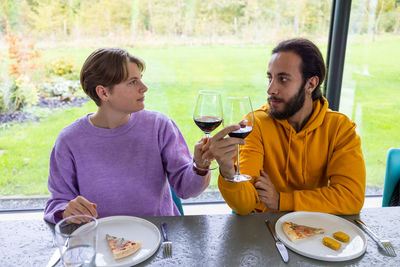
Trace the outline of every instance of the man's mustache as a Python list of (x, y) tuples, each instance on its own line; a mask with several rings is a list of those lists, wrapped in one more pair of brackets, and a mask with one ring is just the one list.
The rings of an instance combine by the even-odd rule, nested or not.
[(284, 100), (280, 98), (274, 96), (270, 96), (269, 98), (268, 96), (268, 101), (277, 101), (284, 102)]

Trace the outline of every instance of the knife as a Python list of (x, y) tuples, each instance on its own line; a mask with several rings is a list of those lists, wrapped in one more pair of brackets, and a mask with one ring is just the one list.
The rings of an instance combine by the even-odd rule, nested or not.
[[(52, 267), (56, 265), (60, 260), (61, 258), (60, 249), (58, 248), (56, 248), (49, 261), (46, 266), (47, 267)], [(62, 248), (62, 253), (64, 253), (67, 248), (69, 240), (69, 238), (67, 238), (65, 243), (63, 247)]]
[(274, 237), (276, 246), (284, 262), (287, 263), (289, 259), (288, 252), (286, 248), (282, 242), (278, 239), (276, 235), (275, 230), (272, 226), (270, 222), (271, 221), (265, 220), (265, 222), (269, 229), (273, 237)]
[(56, 248), (54, 252), (46, 266), (47, 267), (52, 267), (56, 265), (60, 260), (60, 253), (59, 248)]

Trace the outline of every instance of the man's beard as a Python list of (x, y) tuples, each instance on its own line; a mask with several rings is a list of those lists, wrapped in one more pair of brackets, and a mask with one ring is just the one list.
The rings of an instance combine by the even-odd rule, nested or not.
[[(291, 98), (285, 103), (284, 100), (273, 96), (268, 97), (268, 103), (270, 104), (270, 108), (268, 113), (270, 117), (280, 120), (288, 119), (289, 118), (299, 111), (303, 106), (305, 101), (305, 80), (300, 87), (296, 95), (295, 95)], [(284, 109), (283, 111), (276, 111), (274, 108), (270, 103), (271, 100), (281, 101), (285, 104)]]

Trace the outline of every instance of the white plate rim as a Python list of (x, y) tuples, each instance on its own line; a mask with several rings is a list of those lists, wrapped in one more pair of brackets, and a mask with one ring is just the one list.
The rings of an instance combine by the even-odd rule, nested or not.
[[(280, 241), (285, 244), (288, 248), (301, 255), (311, 258), (319, 260), (334, 262), (346, 261), (349, 260), (354, 259), (364, 254), (366, 250), (367, 242), (365, 235), (361, 230), (361, 229), (347, 220), (338, 216), (326, 213), (318, 212), (300, 211), (295, 212), (291, 212), (280, 217), (277, 221), (275, 225), (275, 230)], [(352, 255), (347, 256), (325, 257), (306, 252), (299, 249), (295, 246), (295, 243), (291, 242), (283, 233), (281, 225), (285, 221), (290, 221), (292, 217), (298, 216), (313, 216), (330, 218), (330, 219), (342, 222), (348, 226), (360, 236), (363, 242), (363, 246), (361, 250), (356, 253)]]
[(133, 266), (138, 264), (146, 260), (153, 255), (158, 249), (160, 245), (161, 241), (161, 234), (157, 226), (155, 225), (151, 222), (145, 219), (139, 217), (131, 216), (108, 216), (110, 217), (106, 217), (99, 219), (98, 220), (98, 229), (100, 228), (102, 224), (114, 221), (122, 221), (138, 223), (143, 224), (152, 229), (157, 236), (157, 241), (156, 243), (157, 245), (153, 247), (147, 255), (143, 257), (138, 261), (134, 263), (131, 262), (127, 262), (123, 263), (123, 262), (110, 265), (109, 264), (105, 265), (97, 265), (95, 266), (104, 267), (122, 267)]

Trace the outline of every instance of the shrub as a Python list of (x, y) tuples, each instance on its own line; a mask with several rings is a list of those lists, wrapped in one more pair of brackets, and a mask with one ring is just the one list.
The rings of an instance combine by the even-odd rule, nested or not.
[(44, 83), (41, 86), (40, 95), (43, 97), (58, 97), (62, 100), (67, 100), (76, 97), (84, 96), (83, 91), (78, 80), (68, 80), (62, 77), (60, 77)]
[(38, 99), (37, 96), (37, 89), (34, 85), (35, 83), (34, 79), (38, 69), (36, 60), (40, 55), (36, 49), (35, 49), (33, 44), (26, 43), (22, 43), (22, 39), (12, 33), (8, 20), (6, 22), (6, 34), (4, 39), (8, 46), (7, 60), (9, 72), (7, 77), (0, 84), (0, 112), (12, 112), (20, 109), (26, 105), (32, 105), (36, 103)]
[(10, 79), (5, 81), (0, 84), (0, 113), (8, 112), (12, 112), (17, 110), (21, 110), (25, 106), (30, 106), (36, 104), (38, 100), (38, 91), (34, 84), (27, 75), (21, 75), (16, 79)]
[(48, 66), (48, 73), (51, 75), (59, 77), (63, 77), (69, 80), (78, 80), (79, 78), (79, 74), (76, 67), (72, 64), (70, 60), (64, 58), (60, 58), (56, 60), (53, 60)]

